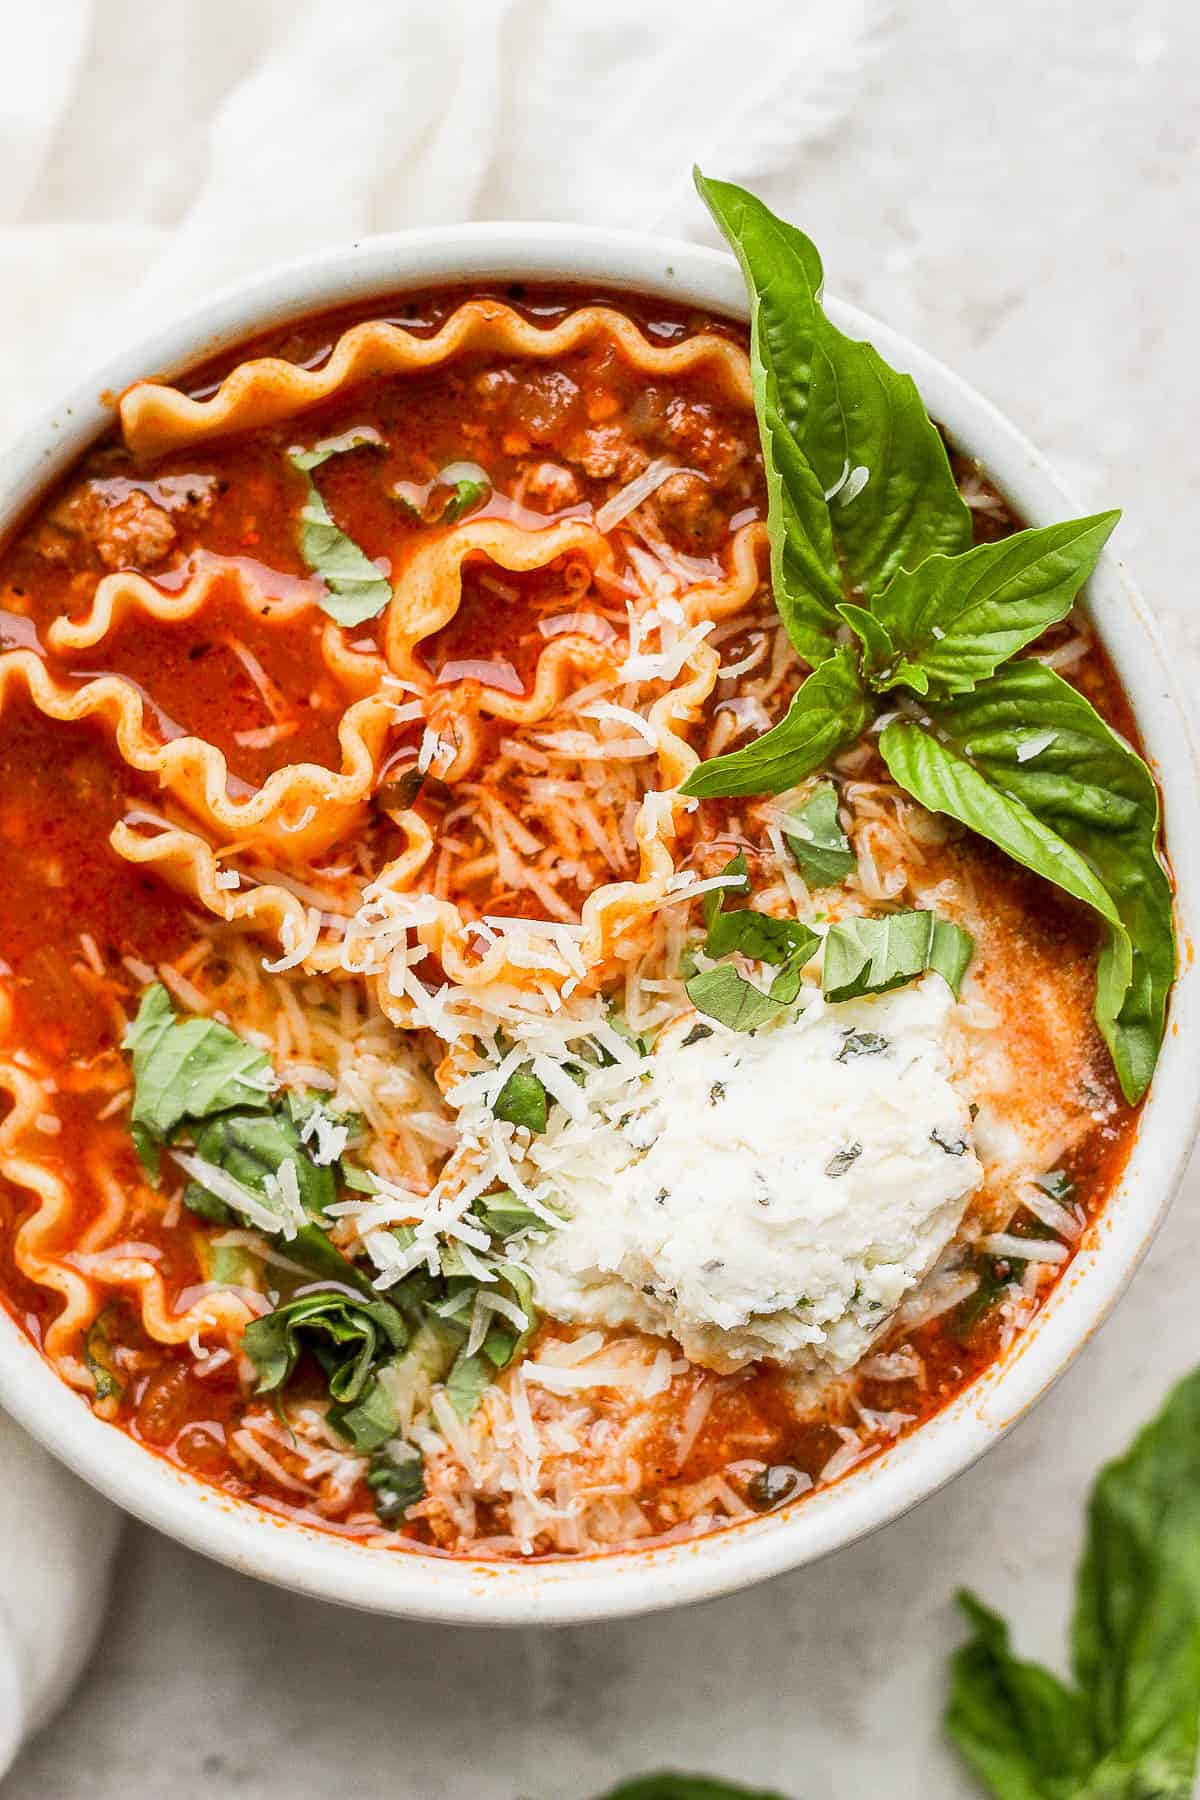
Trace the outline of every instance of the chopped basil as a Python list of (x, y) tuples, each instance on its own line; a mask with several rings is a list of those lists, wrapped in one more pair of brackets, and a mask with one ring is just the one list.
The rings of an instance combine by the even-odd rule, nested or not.
[(518, 1068), (507, 1079), (494, 1102), (492, 1110), (495, 1117), (526, 1128), (536, 1134), (544, 1133), (547, 1127), (548, 1111), (548, 1096), (544, 1085), (530, 1069)]
[(1200, 1371), (1177, 1384), (1157, 1418), (1144, 1428), (1125, 1455), (1102, 1469), (1088, 1501), (1086, 1547), (1078, 1568), (1071, 1637), (1071, 1685), (1038, 1664), (1014, 1657), (1006, 1623), (970, 1593), (959, 1594), (972, 1634), (953, 1659), (945, 1727), (981, 1782), (999, 1800), (1101, 1799), (1190, 1800), (1195, 1782), (1200, 1722)]
[(94, 1396), (97, 1402), (113, 1398), (120, 1400), (125, 1388), (113, 1366), (112, 1346), (109, 1333), (112, 1316), (122, 1302), (116, 1302), (104, 1308), (91, 1323), (83, 1338), (83, 1359), (94, 1380)]
[(411, 808), (425, 783), (426, 775), (413, 763), (400, 775), (383, 782), (374, 792), (372, 799), (376, 806), (388, 811), (405, 811)]
[(961, 927), (938, 918), (933, 912), (921, 910), (896, 913), (879, 917), (851, 917), (831, 927), (825, 939), (823, 989), (826, 1000), (837, 1001), (890, 991), (932, 970), (942, 975), (957, 998), (974, 941)]
[(411, 1456), (400, 1458), (381, 1450), (374, 1455), (365, 1483), (371, 1491), (376, 1514), (382, 1523), (399, 1528), (404, 1522), (408, 1509), (424, 1498), (426, 1490), (423, 1459), (414, 1451)]
[(845, 1175), (862, 1153), (863, 1145), (856, 1142), (839, 1151), (831, 1158), (824, 1171), (826, 1176), (831, 1179), (836, 1179)]
[(200, 1018), (178, 1020), (165, 987), (157, 983), (144, 990), (136, 1016), (123, 1035), (122, 1046), (130, 1052), (135, 1089), (131, 1126), (140, 1157), (153, 1177), (157, 1175), (159, 1147), (184, 1120), (197, 1121), (270, 1092), (275, 1080), (268, 1057), (216, 1021)]
[(1035, 1178), (1035, 1185), (1052, 1198), (1061, 1204), (1065, 1204), (1073, 1198), (1075, 1191), (1075, 1183), (1063, 1169), (1055, 1169)]
[(756, 1472), (746, 1484), (747, 1499), (758, 1511), (769, 1511), (781, 1505), (795, 1493), (801, 1479), (801, 1472), (789, 1464), (769, 1465)]
[(325, 1373), (332, 1402), (329, 1420), (361, 1450), (375, 1448), (395, 1431), (394, 1409), (385, 1392), (376, 1393), (380, 1363), (407, 1344), (408, 1331), (401, 1313), (386, 1300), (365, 1301), (333, 1290), (306, 1294), (247, 1324), (241, 1346), (258, 1371), (257, 1393), (278, 1392), (290, 1379), (303, 1350), (311, 1351)]
[(312, 472), (331, 457), (365, 447), (382, 447), (378, 433), (365, 428), (319, 444), (308, 450), (292, 449), (287, 456), (293, 468), (305, 477), (306, 491), (300, 514), (299, 548), (306, 564), (324, 583), (327, 591), (320, 599), (321, 608), (342, 626), (353, 627), (379, 615), (392, 599), (391, 584), (359, 546), (338, 527), (312, 478)]
[(681, 1047), (689, 1047), (714, 1035), (710, 1027), (697, 1023), (689, 1031), (683, 1039)]
[(947, 1154), (956, 1157), (961, 1157), (966, 1153), (968, 1146), (964, 1138), (951, 1136), (943, 1133), (935, 1126), (930, 1133), (930, 1140)]
[(727, 963), (694, 976), (686, 982), (686, 991), (697, 1010), (731, 1029), (750, 1032), (783, 1014), (799, 995), (800, 971), (786, 964), (775, 977), (769, 990), (764, 993)]
[(845, 1062), (857, 1057), (881, 1054), (889, 1048), (890, 1040), (878, 1033), (866, 1031), (846, 1030), (843, 1034), (843, 1040), (834, 1060)]
[(813, 888), (829, 887), (843, 880), (857, 868), (857, 861), (840, 823), (837, 791), (832, 782), (826, 781), (819, 784), (803, 803), (792, 812), (784, 829), (785, 840), (806, 882)]
[(702, 897), (707, 934), (704, 953), (715, 959), (737, 952), (751, 959), (777, 966), (791, 964), (800, 956), (807, 962), (820, 942), (818, 935), (799, 921), (771, 916), (750, 908), (725, 910), (725, 895), (730, 892), (746, 892), (750, 889), (745, 853), (740, 851), (721, 873), (725, 876), (741, 878), (738, 888), (712, 889)]
[(548, 1230), (547, 1221), (523, 1202), (509, 1189), (501, 1189), (488, 1194), (475, 1203), (473, 1210), (482, 1227), (495, 1237), (506, 1239), (526, 1230), (533, 1229), (544, 1231)]
[(739, 851), (722, 873), (738, 878), (737, 887), (710, 891), (704, 897), (704, 913), (707, 930), (705, 954), (715, 957), (737, 952), (778, 969), (766, 994), (728, 964), (690, 976), (684, 985), (696, 1009), (734, 1030), (752, 1031), (781, 1013), (799, 997), (802, 970), (820, 943), (818, 935), (800, 921), (776, 918), (749, 908), (725, 911), (724, 896), (728, 891), (745, 892), (750, 888), (745, 854)]
[(461, 475), (453, 484), (453, 491), (442, 513), (441, 523), (453, 523), (487, 500), (491, 490), (487, 481)]
[[(271, 1112), (236, 1110), (225, 1112), (201, 1125), (194, 1133), (195, 1152), (203, 1161), (219, 1169), (257, 1196), (264, 1198), (270, 1193), (270, 1183), (288, 1161), (295, 1172), (301, 1203), (308, 1214), (320, 1219), (337, 1195), (333, 1168), (316, 1164), (306, 1150), (296, 1126), (282, 1105)], [(204, 1209), (218, 1200), (193, 1179), (184, 1196), (190, 1209), (209, 1217), (219, 1216)]]
[(839, 635), (838, 606), (847, 598), (846, 587), (873, 598), (901, 568), (915, 568), (933, 555), (966, 551), (971, 543), (971, 516), (958, 491), (941, 436), (930, 420), (912, 378), (889, 368), (871, 345), (847, 337), (830, 322), (822, 306), (823, 273), (820, 256), (810, 240), (745, 190), (697, 175), (697, 187), (742, 266), (751, 305), (751, 367), (768, 491), (773, 587), (779, 612), (800, 655), (816, 665), (834, 649)]

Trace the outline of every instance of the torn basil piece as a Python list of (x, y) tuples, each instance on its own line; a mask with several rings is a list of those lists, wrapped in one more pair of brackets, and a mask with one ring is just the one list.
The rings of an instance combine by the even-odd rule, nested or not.
[(891, 991), (932, 970), (941, 975), (957, 999), (974, 944), (968, 932), (928, 911), (919, 910), (874, 917), (853, 917), (831, 927), (825, 941), (823, 990), (826, 1000), (839, 1001)]
[(320, 598), (321, 609), (342, 626), (353, 627), (378, 616), (392, 600), (391, 584), (365, 552), (337, 526), (311, 474), (331, 457), (365, 447), (384, 447), (378, 432), (365, 428), (319, 444), (310, 449), (291, 449), (287, 459), (306, 482), (306, 494), (300, 513), (299, 548), (308, 568), (323, 581), (328, 592)]
[(526, 1128), (535, 1134), (543, 1134), (547, 1128), (548, 1110), (548, 1097), (546, 1088), (537, 1076), (529, 1068), (518, 1068), (506, 1080), (492, 1107), (494, 1117)]
[(246, 1105), (256, 1097), (260, 1104), (268, 1104), (276, 1080), (268, 1057), (218, 1022), (204, 1018), (178, 1019), (168, 993), (161, 984), (153, 984), (142, 993), (137, 1015), (122, 1037), (122, 1047), (130, 1052), (135, 1088), (131, 1124), (139, 1154), (152, 1177), (158, 1174), (158, 1148), (184, 1120), (199, 1120), (232, 1107)]
[(738, 887), (711, 890), (702, 897), (707, 933), (704, 953), (715, 959), (737, 952), (752, 960), (779, 966), (793, 963), (801, 955), (807, 962), (819, 944), (818, 934), (799, 921), (771, 916), (750, 908), (726, 910), (725, 895), (731, 892), (748, 893), (749, 883), (745, 854), (740, 851), (721, 873), (726, 877), (741, 877)]
[(404, 1522), (408, 1509), (424, 1498), (426, 1492), (424, 1463), (422, 1457), (414, 1450), (411, 1456), (403, 1457), (380, 1450), (374, 1455), (366, 1479), (366, 1484), (372, 1495), (375, 1512), (381, 1523), (398, 1529)]
[(820, 783), (803, 803), (791, 812), (788, 822), (783, 828), (786, 843), (803, 877), (810, 887), (819, 889), (837, 884), (856, 870), (857, 860), (840, 822), (837, 790), (831, 781)]

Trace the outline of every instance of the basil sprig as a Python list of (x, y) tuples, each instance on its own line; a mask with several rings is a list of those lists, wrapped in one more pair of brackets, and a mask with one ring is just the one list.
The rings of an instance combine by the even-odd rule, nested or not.
[(1084, 697), (1037, 662), (1008, 660), (1068, 613), (1120, 515), (1110, 512), (1018, 533), (972, 549), (969, 520), (938, 433), (909, 378), (890, 371), (874, 351), (836, 331), (821, 311), (821, 261), (809, 240), (746, 192), (697, 175), (698, 188), (742, 264), (750, 296), (752, 373), (766, 472), (775, 600), (792, 642), (812, 667), (783, 720), (754, 743), (693, 770), (682, 791), (700, 798), (785, 792), (862, 735), (885, 694), (903, 715), (883, 729), (879, 746), (894, 780), (931, 810), (947, 813), (1095, 911), (1108, 931), (1097, 974), (1096, 1014), (1127, 1100), (1142, 1096), (1156, 1064), (1176, 962), (1170, 883), (1158, 856), (1158, 794), (1147, 767), (1108, 727)]
[(1000, 1800), (1115, 1800), (1119, 1796), (1191, 1800), (1200, 1738), (1200, 1377), (1199, 1370), (1178, 1383), (1159, 1416), (1143, 1430), (1125, 1456), (1104, 1468), (1091, 1491), (1085, 1552), (1078, 1572), (1071, 1648), (1074, 1685), (1069, 1686), (1045, 1668), (1012, 1655), (1006, 1623), (971, 1594), (959, 1596), (973, 1634), (953, 1660), (946, 1729), (986, 1788)]
[(854, 653), (847, 647), (833, 651), (798, 688), (782, 721), (743, 749), (699, 764), (683, 785), (682, 793), (700, 798), (782, 792), (828, 764), (836, 754), (860, 739), (873, 714)]
[(697, 187), (742, 265), (751, 304), (751, 365), (768, 492), (773, 584), (780, 613), (799, 654), (817, 665), (840, 639), (838, 605), (847, 598), (846, 584), (864, 594), (875, 595), (901, 566), (911, 567), (935, 554), (963, 551), (971, 545), (971, 516), (956, 486), (943, 442), (930, 426), (913, 379), (890, 369), (871, 345), (848, 338), (829, 321), (821, 305), (824, 270), (812, 241), (738, 186), (707, 179), (697, 172)]
[(368, 446), (380, 447), (381, 441), (375, 431), (363, 428), (323, 442), (310, 449), (291, 449), (287, 455), (292, 467), (305, 478), (306, 492), (300, 515), (299, 548), (308, 568), (324, 581), (327, 591), (318, 602), (324, 611), (338, 623), (350, 628), (378, 616), (392, 599), (392, 585), (360, 547), (338, 527), (311, 474), (333, 456)]

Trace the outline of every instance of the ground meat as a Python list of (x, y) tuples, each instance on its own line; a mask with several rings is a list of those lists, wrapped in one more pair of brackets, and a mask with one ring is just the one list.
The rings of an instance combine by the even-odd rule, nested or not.
[(94, 520), (86, 534), (91, 537), (101, 561), (109, 569), (131, 567), (143, 569), (153, 567), (163, 560), (175, 542), (176, 530), (168, 513), (156, 505), (143, 493), (136, 490), (113, 506), (102, 504), (96, 508)]
[(553, 462), (544, 461), (533, 465), (526, 473), (521, 484), (520, 497), (524, 503), (537, 510), (547, 512), (559, 511), (577, 504), (582, 496), (577, 478), (571, 470)]
[(716, 485), (725, 485), (747, 457), (745, 441), (722, 428), (712, 407), (676, 396), (667, 405), (662, 423), (663, 438), (688, 463), (702, 469)]
[(85, 481), (66, 495), (49, 513), (38, 535), (38, 549), (52, 563), (78, 559), (80, 539), (89, 547), (98, 565), (111, 570), (122, 568), (151, 569), (162, 563), (177, 541), (176, 517), (196, 524), (211, 512), (216, 496), (216, 482), (209, 476), (167, 477), (150, 485), (151, 493), (121, 477)]
[(686, 550), (704, 552), (712, 549), (720, 542), (725, 530), (725, 518), (713, 500), (711, 487), (702, 476), (688, 471), (681, 471), (667, 478), (656, 491), (653, 501), (660, 523), (667, 537)]
[(552, 439), (572, 422), (572, 416), (579, 407), (581, 397), (579, 385), (561, 370), (544, 369), (519, 377), (508, 398), (507, 410), (512, 424), (526, 432), (533, 442), (545, 442)]
[(643, 471), (650, 459), (646, 451), (629, 437), (620, 425), (595, 426), (579, 434), (573, 441), (566, 452), (568, 460), (577, 464), (589, 478), (596, 480), (617, 479), (624, 484)]

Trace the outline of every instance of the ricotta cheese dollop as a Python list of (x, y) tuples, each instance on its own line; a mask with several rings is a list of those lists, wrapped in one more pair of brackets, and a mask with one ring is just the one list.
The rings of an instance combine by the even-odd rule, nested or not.
[(856, 1363), (952, 1238), (982, 1174), (972, 1143), (969, 1106), (953, 1085), (950, 1050), (953, 997), (940, 977), (883, 995), (829, 1006), (817, 996), (799, 1017), (747, 1036), (693, 1015), (665, 1030), (621, 1114), (596, 1125), (607, 1146), (585, 1175), (545, 1144), (545, 1162), (568, 1222), (530, 1250), (541, 1306), (562, 1320), (669, 1333), (692, 1361), (726, 1372), (765, 1357), (802, 1371), (841, 1372)]

